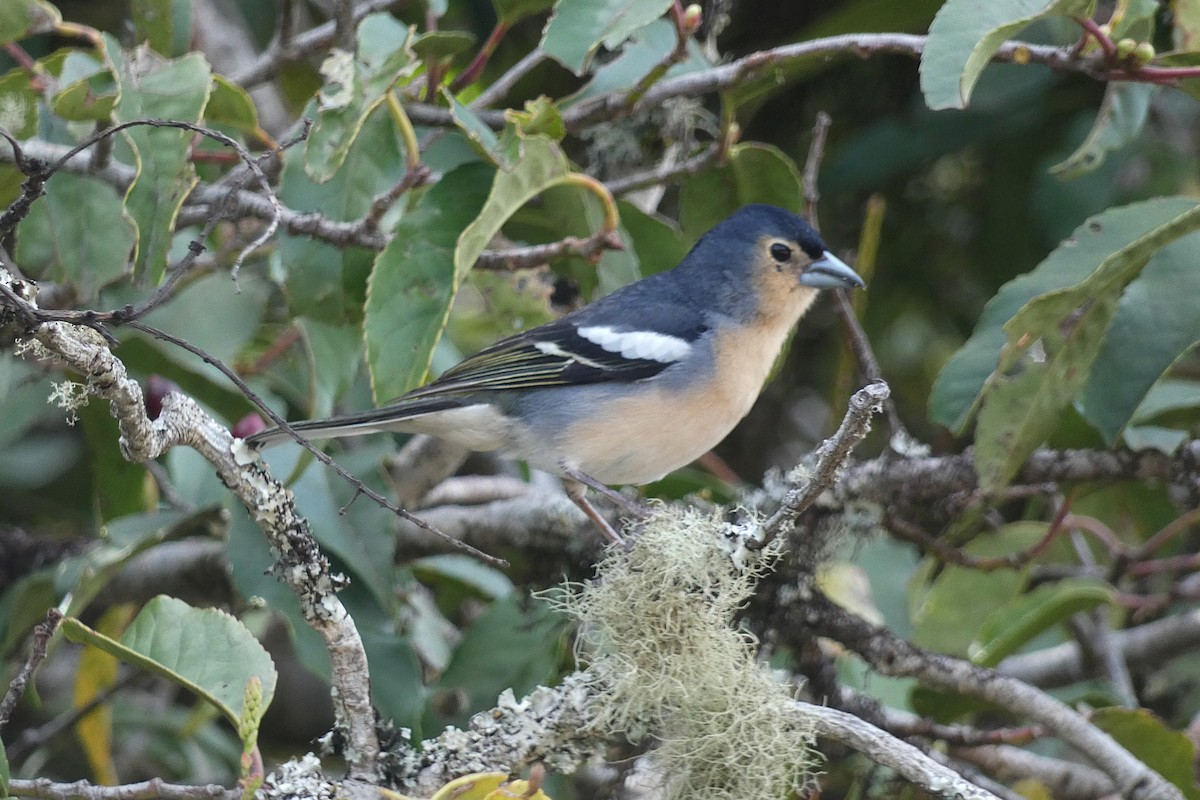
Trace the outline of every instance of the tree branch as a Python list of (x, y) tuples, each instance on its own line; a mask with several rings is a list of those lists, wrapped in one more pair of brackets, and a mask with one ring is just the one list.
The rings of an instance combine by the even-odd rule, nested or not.
[(856, 652), (881, 674), (916, 678), (926, 686), (978, 696), (1039, 723), (1051, 733), (1077, 749), (1113, 780), (1122, 795), (1133, 800), (1182, 800), (1180, 791), (1114, 741), (1111, 737), (1060, 701), (1025, 683), (959, 659), (922, 650), (882, 628), (871, 624), (836, 605), (814, 586), (803, 602), (794, 604), (785, 615), (790, 637), (806, 639), (814, 635), (831, 637)]

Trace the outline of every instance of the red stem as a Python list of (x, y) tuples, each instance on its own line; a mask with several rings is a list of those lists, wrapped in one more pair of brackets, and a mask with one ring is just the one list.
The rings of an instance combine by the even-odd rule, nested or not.
[(499, 20), (470, 64), (454, 79), (449, 88), (452, 93), (456, 93), (476, 80), (497, 48), (504, 37), (512, 26), (503, 20)]

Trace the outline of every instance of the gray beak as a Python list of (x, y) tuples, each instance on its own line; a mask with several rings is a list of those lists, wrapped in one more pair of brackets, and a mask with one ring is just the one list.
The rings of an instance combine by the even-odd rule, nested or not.
[(864, 281), (853, 269), (829, 252), (825, 251), (820, 258), (810, 264), (806, 270), (799, 275), (799, 283), (805, 286), (820, 289), (853, 288), (861, 288), (866, 287)]

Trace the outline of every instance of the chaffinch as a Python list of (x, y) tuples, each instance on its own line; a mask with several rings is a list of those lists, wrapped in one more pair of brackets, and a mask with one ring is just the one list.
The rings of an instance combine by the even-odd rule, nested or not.
[[(821, 289), (863, 287), (862, 278), (828, 251), (818, 234), (800, 217), (771, 205), (748, 205), (706, 232), (676, 268), (641, 279), (561, 318), (497, 342), (451, 368), (434, 381), (376, 409), (292, 424), (292, 429), (308, 438), (342, 437), (384, 431), (429, 434), (478, 451), (502, 451), (563, 478), (568, 494), (611, 541), (621, 540), (586, 499), (586, 484), (628, 506), (626, 498), (608, 488), (608, 484), (645, 484), (691, 462), (719, 443), (750, 410), (792, 329)], [(276, 427), (250, 436), (247, 444), (262, 448), (286, 440), (290, 434)]]

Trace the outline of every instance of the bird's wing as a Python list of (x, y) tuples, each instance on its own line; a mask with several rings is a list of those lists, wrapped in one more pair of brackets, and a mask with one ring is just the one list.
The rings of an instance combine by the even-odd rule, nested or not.
[(591, 314), (573, 315), (503, 340), (469, 357), (443, 374), (435, 381), (404, 396), (404, 400), (459, 395), (484, 391), (526, 389), (588, 384), (610, 381), (635, 381), (651, 378), (688, 355), (694, 341), (705, 331), (701, 325), (671, 324), (663, 333), (663, 321), (679, 315), (668, 312), (656, 319), (654, 331), (627, 324), (618, 325), (588, 324), (596, 318)]

